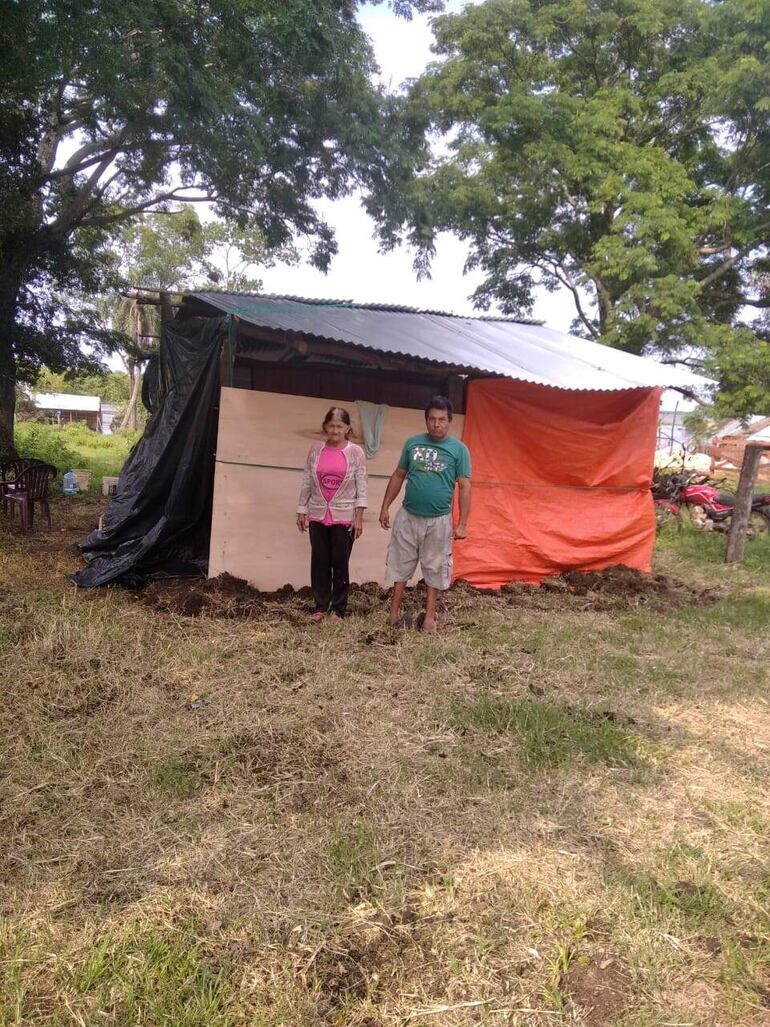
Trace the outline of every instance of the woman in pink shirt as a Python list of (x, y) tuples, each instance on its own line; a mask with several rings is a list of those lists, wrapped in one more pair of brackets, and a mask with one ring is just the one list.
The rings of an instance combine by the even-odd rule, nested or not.
[(315, 606), (310, 620), (321, 621), (330, 610), (337, 617), (345, 617), (349, 588), (349, 559), (354, 540), (361, 536), (363, 529), (363, 511), (367, 505), (367, 475), (364, 451), (348, 440), (352, 430), (349, 412), (336, 406), (327, 412), (322, 425), (327, 440), (313, 445), (308, 454), (297, 509), (297, 526), (301, 533), (309, 529), (311, 548), (311, 584)]

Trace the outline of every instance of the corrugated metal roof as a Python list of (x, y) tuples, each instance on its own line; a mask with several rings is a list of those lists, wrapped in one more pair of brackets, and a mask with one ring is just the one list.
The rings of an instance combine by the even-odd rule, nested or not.
[(32, 395), (32, 399), (36, 407), (43, 409), (96, 412), (100, 410), (101, 401), (99, 396), (72, 394), (49, 394), (37, 393)]
[(466, 371), (477, 370), (558, 388), (580, 390), (616, 390), (656, 386), (702, 390), (713, 383), (686, 370), (636, 356), (544, 327), (503, 318), (471, 317), (393, 306), (355, 304), (351, 302), (213, 291), (196, 291), (187, 295), (256, 326), (287, 331), (362, 347), (380, 353), (414, 358)]

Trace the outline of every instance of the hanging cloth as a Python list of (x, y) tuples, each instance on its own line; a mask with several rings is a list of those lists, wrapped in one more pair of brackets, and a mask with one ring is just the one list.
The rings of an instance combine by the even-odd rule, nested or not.
[(373, 458), (379, 450), (381, 444), (387, 405), (358, 400), (357, 404), (365, 453), (367, 458)]

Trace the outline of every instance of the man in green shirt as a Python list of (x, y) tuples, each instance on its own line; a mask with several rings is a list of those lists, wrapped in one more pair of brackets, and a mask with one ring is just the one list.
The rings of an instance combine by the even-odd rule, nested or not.
[[(388, 482), (379, 519), (384, 530), (391, 527), (389, 509), (406, 479), (407, 484), (403, 505), (394, 518), (387, 558), (386, 577), (389, 583), (394, 583), (390, 616), (391, 625), (399, 624), (399, 613), (407, 583), (420, 563), (427, 590), (426, 608), (422, 620), (422, 631), (433, 634), (436, 630), (435, 610), (438, 591), (447, 589), (451, 583), (453, 539), (464, 539), (467, 534), (467, 521), (470, 509), (471, 475), (470, 455), (466, 445), (448, 434), (453, 414), (451, 402), (441, 396), (434, 396), (425, 409), (426, 432), (409, 438), (404, 445), (398, 466)], [(456, 483), (459, 490), (459, 520), (456, 528), (452, 527), (452, 505)]]

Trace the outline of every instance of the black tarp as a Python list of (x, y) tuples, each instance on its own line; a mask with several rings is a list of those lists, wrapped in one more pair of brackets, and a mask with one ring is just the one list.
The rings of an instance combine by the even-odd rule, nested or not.
[(193, 318), (164, 324), (158, 357), (148, 364), (142, 398), (153, 413), (142, 437), (132, 450), (120, 474), (116, 498), (109, 504), (100, 529), (93, 532), (79, 545), (88, 566), (70, 577), (78, 586), (91, 587), (116, 582), (134, 587), (158, 577), (204, 575), (207, 567), (212, 505), (219, 382), (219, 354), (226, 318)]

